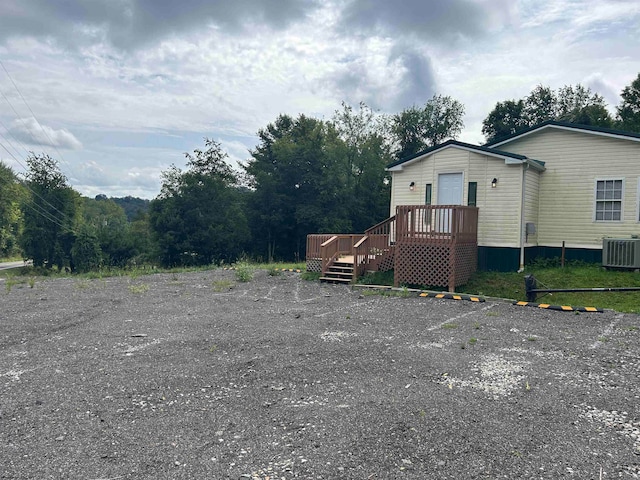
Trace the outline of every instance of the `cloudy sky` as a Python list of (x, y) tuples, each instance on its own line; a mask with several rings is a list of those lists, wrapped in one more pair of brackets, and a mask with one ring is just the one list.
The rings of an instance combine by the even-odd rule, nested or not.
[(173, 164), (184, 166), (184, 152), (202, 147), (205, 135), (220, 142), (234, 162), (246, 160), (257, 143), (256, 133), (282, 113), (330, 119), (342, 101), (355, 105), (361, 100), (382, 113), (395, 113), (413, 105), (422, 105), (435, 94), (449, 95), (465, 104), (465, 129), (459, 140), (482, 144), (481, 121), (498, 101), (526, 96), (538, 83), (555, 88), (580, 83), (603, 95), (613, 110), (621, 92), (640, 73), (640, 3), (636, 0), (99, 0), (1, 0), (0, 11), (0, 159), (22, 173), (28, 151), (44, 152), (57, 159), (74, 188), (86, 195), (155, 197), (160, 190), (160, 172)]

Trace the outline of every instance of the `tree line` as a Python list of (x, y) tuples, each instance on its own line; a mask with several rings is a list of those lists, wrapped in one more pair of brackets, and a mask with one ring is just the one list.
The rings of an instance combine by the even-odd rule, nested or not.
[(616, 108), (615, 117), (609, 113), (606, 102), (602, 96), (579, 84), (575, 86), (567, 85), (556, 91), (547, 86), (538, 85), (525, 98), (506, 100), (498, 103), (483, 121), (482, 132), (488, 142), (496, 141), (546, 121), (552, 120), (591, 126), (620, 129), (625, 131), (640, 132), (640, 75), (621, 91), (621, 102)]
[[(389, 216), (390, 179), (385, 165), (458, 136), (463, 128), (464, 105), (450, 97), (435, 95), (422, 106), (414, 106), (394, 115), (380, 115), (363, 103), (355, 107), (343, 103), (329, 121), (300, 114), (296, 117), (281, 115), (257, 133), (258, 143), (238, 170), (232, 169), (220, 143), (205, 137), (203, 147), (187, 154), (184, 170), (173, 165), (162, 173), (160, 194), (148, 204), (139, 198), (111, 199), (102, 194), (94, 198), (83, 197), (70, 186), (56, 160), (45, 154), (32, 154), (27, 158), (28, 172), (20, 181), (9, 167), (0, 162), (0, 256), (20, 255), (33, 260), (35, 266), (78, 271), (152, 263), (167, 266), (231, 263), (243, 255), (263, 261), (304, 259), (307, 233), (359, 233)], [(601, 96), (580, 85), (566, 86), (557, 91), (539, 85), (523, 99), (499, 101), (483, 122), (483, 133), (489, 143), (549, 119), (640, 132), (640, 74), (623, 92), (613, 118)]]

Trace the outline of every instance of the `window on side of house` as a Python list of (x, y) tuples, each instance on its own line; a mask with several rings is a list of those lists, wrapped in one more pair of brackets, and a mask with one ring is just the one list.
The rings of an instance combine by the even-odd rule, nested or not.
[(468, 206), (477, 206), (477, 182), (469, 182), (468, 185)]
[[(432, 205), (432, 184), (425, 184), (425, 205)], [(427, 230), (430, 231), (432, 222), (432, 216), (434, 212), (425, 209), (424, 216), (425, 216), (424, 220)]]
[(614, 221), (622, 221), (623, 185), (623, 179), (608, 179), (606, 180), (596, 180), (595, 205), (595, 221), (599, 222)]

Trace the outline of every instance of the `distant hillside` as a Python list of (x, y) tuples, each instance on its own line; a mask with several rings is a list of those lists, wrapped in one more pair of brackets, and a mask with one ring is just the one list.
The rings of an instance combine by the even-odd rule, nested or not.
[(121, 198), (112, 197), (111, 199), (124, 210), (128, 220), (130, 222), (140, 215), (145, 214), (148, 210), (150, 201), (148, 200), (130, 196), (125, 197)]

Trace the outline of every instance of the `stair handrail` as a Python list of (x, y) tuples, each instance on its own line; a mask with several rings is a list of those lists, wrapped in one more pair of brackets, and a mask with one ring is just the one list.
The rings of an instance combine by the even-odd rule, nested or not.
[(353, 245), (353, 253), (354, 261), (353, 276), (352, 281), (355, 282), (360, 275), (365, 271), (367, 266), (369, 262), (369, 238), (366, 234), (365, 236)]
[(396, 215), (394, 215), (366, 230), (365, 235), (369, 237), (368, 247), (369, 245), (369, 254), (380, 255), (389, 250), (396, 240)]
[(325, 275), (329, 266), (337, 259), (338, 255), (338, 236), (334, 235), (329, 239), (321, 244), (322, 270), (322, 275)]
[(365, 230), (365, 235), (378, 234), (380, 234), (376, 231), (379, 230), (386, 226), (387, 224), (391, 226), (388, 230), (392, 230), (392, 227), (395, 223), (396, 215), (394, 215)]

